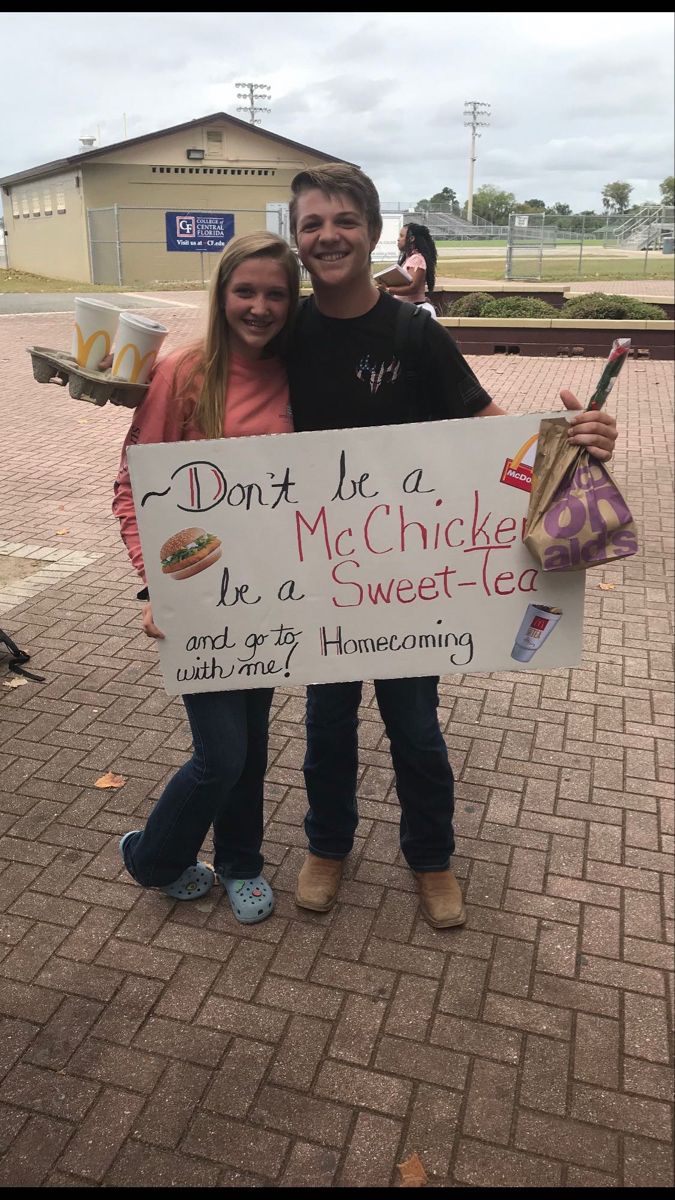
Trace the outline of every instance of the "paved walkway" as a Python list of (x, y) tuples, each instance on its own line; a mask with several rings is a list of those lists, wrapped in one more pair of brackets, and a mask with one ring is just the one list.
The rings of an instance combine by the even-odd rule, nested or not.
[[(278, 906), (271, 920), (247, 929), (237, 924), (220, 889), (202, 901), (183, 905), (137, 888), (120, 868), (117, 838), (143, 821), (164, 782), (185, 757), (190, 743), (180, 703), (163, 694), (154, 647), (140, 633), (135, 583), (110, 510), (111, 484), (130, 413), (76, 402), (58, 387), (33, 382), (26, 345), (67, 346), (71, 317), (61, 313), (0, 317), (0, 365), (3, 444), (0, 621), (46, 681), (18, 686), (0, 658), (0, 1132), (2, 1186), (386, 1187), (399, 1181), (396, 1165), (417, 1152), (434, 1186), (536, 1187), (653, 1187), (670, 1183), (669, 973), (672, 966), (672, 681), (670, 647), (672, 540), (671, 452), (673, 382), (670, 362), (629, 361), (611, 397), (624, 430), (615, 465), (641, 527), (642, 553), (623, 565), (588, 573), (585, 662), (572, 672), (452, 676), (442, 681), (442, 718), (457, 777), (458, 871), (470, 914), (462, 930), (434, 931), (420, 918), (412, 880), (398, 853), (396, 803), (386, 739), (369, 689), (362, 713), (359, 837), (336, 908), (324, 917), (300, 911), (292, 899), (303, 848), (303, 689), (279, 689), (275, 700), (265, 848)], [(600, 361), (481, 357), (472, 362), (487, 388), (513, 412), (555, 407), (561, 384), (590, 395)], [(194, 336), (198, 310), (147, 309), (170, 323), (172, 345)], [(120, 790), (97, 790), (94, 781), (110, 770), (127, 778)]]

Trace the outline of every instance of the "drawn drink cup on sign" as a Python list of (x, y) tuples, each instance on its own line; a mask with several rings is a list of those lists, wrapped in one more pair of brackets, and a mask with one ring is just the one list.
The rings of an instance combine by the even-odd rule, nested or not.
[(540, 605), (528, 605), (527, 609), (515, 638), (511, 656), (514, 660), (522, 662), (529, 662), (536, 652), (547, 639), (559, 621), (562, 614), (562, 609)]
[(167, 328), (161, 324), (148, 318), (135, 314), (124, 312), (120, 314), (111, 373), (113, 377), (130, 383), (143, 384), (147, 381), (160, 348), (168, 332)]
[(108, 355), (117, 330), (120, 316), (119, 309), (102, 301), (92, 298), (76, 297), (74, 301), (75, 314), (71, 350), (72, 357), (76, 360), (79, 367), (85, 370), (95, 370), (102, 359)]

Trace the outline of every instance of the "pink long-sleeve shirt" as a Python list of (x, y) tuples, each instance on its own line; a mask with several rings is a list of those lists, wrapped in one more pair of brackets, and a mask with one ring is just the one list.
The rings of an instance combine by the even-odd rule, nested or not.
[[(121, 534), (133, 565), (145, 582), (145, 573), (127, 459), (128, 446), (179, 441), (204, 440), (204, 435), (191, 417), (196, 396), (171, 396), (177, 364), (182, 352), (177, 351), (161, 360), (156, 368), (144, 399), (134, 413), (131, 426), (123, 444), (119, 471), (115, 482), (112, 510), (120, 522)], [(222, 437), (234, 437), (293, 432), (286, 371), (281, 358), (250, 360), (232, 354), (229, 358), (228, 383)]]

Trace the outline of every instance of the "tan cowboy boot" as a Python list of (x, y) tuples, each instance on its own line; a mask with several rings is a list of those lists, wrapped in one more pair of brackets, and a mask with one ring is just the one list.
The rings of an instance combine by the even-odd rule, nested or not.
[(326, 912), (334, 905), (339, 887), (343, 869), (343, 860), (323, 858), (309, 852), (299, 874), (295, 900), (298, 906), (317, 912)]
[(461, 889), (451, 870), (447, 869), (442, 871), (413, 872), (418, 885), (422, 912), (429, 923), (437, 929), (462, 925), (466, 921), (466, 916)]

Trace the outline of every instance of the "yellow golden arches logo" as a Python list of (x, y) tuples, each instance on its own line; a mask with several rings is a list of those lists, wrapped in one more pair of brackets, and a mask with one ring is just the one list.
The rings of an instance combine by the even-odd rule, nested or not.
[(112, 366), (112, 375), (117, 377), (120, 373), (121, 365), (126, 354), (130, 352), (132, 364), (131, 372), (128, 377), (129, 382), (134, 383), (138, 381), (139, 377), (149, 363), (148, 372), (157, 354), (157, 349), (151, 350), (142, 357), (137, 347), (132, 343), (126, 343), (119, 349), (115, 355)]
[(538, 439), (538, 432), (529, 437), (512, 459), (507, 458), (500, 478), (500, 482), (527, 492), (531, 491), (533, 470)]
[[(512, 467), (516, 468), (520, 465), (522, 461), (526, 459), (528, 450), (532, 447), (535, 446), (538, 439), (538, 432), (527, 439), (515, 456), (511, 460)], [(530, 456), (531, 462), (529, 465), (533, 464), (536, 452)]]
[[(77, 321), (74, 326), (75, 330), (77, 351), (75, 356), (79, 367), (87, 367), (91, 353), (93, 365), (96, 367), (103, 357), (109, 354), (111, 346), (111, 339), (109, 333), (104, 330), (94, 331), (89, 337), (85, 339)], [(93, 356), (92, 349), (98, 337), (103, 339), (100, 355)]]

